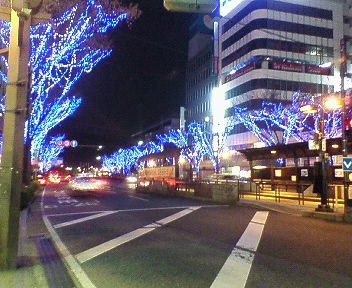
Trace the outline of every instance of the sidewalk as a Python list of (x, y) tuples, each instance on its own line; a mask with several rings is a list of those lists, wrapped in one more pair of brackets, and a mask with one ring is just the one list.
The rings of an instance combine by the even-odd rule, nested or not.
[(292, 201), (287, 201), (283, 199), (279, 202), (275, 202), (275, 200), (264, 199), (258, 200), (254, 198), (247, 197), (245, 198), (240, 198), (238, 205), (247, 205), (275, 211), (280, 213), (284, 213), (299, 216), (319, 218), (325, 220), (339, 222), (343, 222), (343, 207), (339, 206), (334, 212), (318, 212), (314, 210), (319, 206), (315, 203), (310, 203), (306, 201), (304, 205), (300, 205), (292, 203)]
[(18, 263), (18, 269), (7, 271), (0, 271), (0, 288), (52, 288), (54, 287), (69, 288), (75, 287), (57, 253), (51, 242), (49, 234), (42, 220), (40, 201), (41, 197), (37, 196), (29, 208), (21, 212), (20, 219), (19, 244)]

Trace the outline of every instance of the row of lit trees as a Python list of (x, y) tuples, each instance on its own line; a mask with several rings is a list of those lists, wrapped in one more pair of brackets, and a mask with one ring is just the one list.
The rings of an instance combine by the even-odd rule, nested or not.
[(178, 148), (180, 148), (180, 157), (186, 159), (198, 174), (201, 162), (207, 158), (211, 160), (215, 168), (215, 159), (214, 154), (210, 140), (211, 136), (209, 132), (206, 129), (205, 125), (196, 122), (192, 122), (187, 127), (187, 131), (177, 130), (170, 130), (167, 134), (157, 135), (155, 141), (151, 141), (143, 145), (134, 146), (120, 149), (110, 155), (105, 155), (102, 157), (103, 167), (113, 173), (120, 173), (127, 174), (138, 168), (138, 160), (143, 156), (152, 154), (164, 151), (165, 144), (173, 143)]
[[(287, 144), (290, 142), (298, 142), (307, 141), (313, 138), (320, 130), (320, 125), (322, 117), (324, 117), (324, 137), (329, 138), (333, 138), (341, 135), (341, 109), (331, 109), (332, 106), (325, 107), (310, 95), (297, 92), (294, 93), (292, 103), (286, 104), (263, 101), (261, 108), (248, 111), (244, 108), (235, 107), (233, 115), (226, 124), (223, 135), (221, 135), (223, 145), (226, 145), (226, 138), (236, 125), (242, 124), (251, 132), (266, 146), (271, 146), (279, 144)], [(143, 156), (164, 151), (164, 144), (171, 143), (177, 147), (181, 148), (180, 157), (187, 159), (190, 164), (198, 174), (200, 165), (203, 160), (207, 159), (211, 160), (215, 172), (219, 172), (218, 162), (220, 154), (224, 147), (213, 147), (218, 146), (211, 142), (214, 136), (219, 137), (219, 135), (214, 135), (206, 129), (205, 125), (195, 122), (193, 122), (187, 126), (187, 131), (175, 130), (171, 130), (167, 133), (162, 135), (157, 135), (155, 141), (148, 142), (147, 144), (121, 149), (108, 156), (103, 156), (103, 167), (114, 173), (121, 172), (125, 174), (130, 173), (132, 169), (137, 169), (138, 160)], [(300, 108), (308, 105), (315, 106), (318, 110), (322, 109), (324, 113), (307, 113)]]
[[(257, 137), (259, 141), (264, 143), (266, 147), (281, 144), (286, 144), (290, 142), (298, 142), (307, 141), (314, 138), (315, 135), (320, 132), (321, 121), (324, 120), (324, 129), (323, 134), (325, 138), (334, 138), (341, 136), (342, 118), (341, 106), (337, 108), (330, 99), (337, 100), (339, 99), (326, 97), (326, 101), (322, 101), (321, 97), (315, 97), (310, 94), (303, 94), (298, 91), (293, 94), (293, 98), (291, 104), (286, 104), (263, 101), (261, 109), (256, 109), (249, 111), (245, 108), (241, 108), (235, 107), (233, 115), (230, 122), (231, 129), (237, 125), (242, 124)], [(305, 111), (301, 109), (308, 106), (316, 107), (315, 111)], [(315, 113), (320, 110), (324, 113)]]
[[(30, 98), (32, 112), (26, 124), (26, 140), (30, 147), (32, 159), (36, 159), (43, 163), (45, 167), (49, 167), (51, 160), (55, 158), (63, 151), (63, 147), (55, 147), (55, 140), (61, 139), (64, 135), (50, 136), (50, 131), (60, 123), (75, 112), (81, 103), (81, 98), (72, 93), (72, 88), (75, 83), (84, 73), (88, 73), (103, 59), (109, 56), (112, 51), (105, 35), (109, 28), (114, 28), (123, 20), (129, 21), (138, 16), (139, 12), (135, 5), (127, 8), (119, 1), (97, 0), (82, 0), (76, 1), (68, 0), (52, 2), (50, 8), (54, 16), (48, 23), (36, 25), (31, 28), (31, 44), (30, 67), (32, 80)], [(10, 23), (0, 19), (0, 48), (9, 47)], [(0, 55), (0, 81), (6, 85), (8, 63), (6, 57)], [(1, 96), (0, 101), (0, 118), (2, 118), (5, 110), (4, 104), (5, 96)]]

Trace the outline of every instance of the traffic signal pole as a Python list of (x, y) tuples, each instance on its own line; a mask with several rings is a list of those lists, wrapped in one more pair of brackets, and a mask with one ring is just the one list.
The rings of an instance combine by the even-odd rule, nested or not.
[(27, 93), (28, 67), (30, 48), (30, 31), (31, 15), (21, 15), (20, 17), (16, 11), (11, 10), (11, 23), (10, 46), (8, 54), (8, 61), (9, 65), (8, 74), (8, 80), (6, 88), (6, 96), (3, 135), (3, 139), (2, 156), (0, 170), (0, 270), (16, 268), (18, 245), (19, 214), (20, 212), (20, 195), (22, 187), (23, 156), (24, 144), (24, 133), (27, 104)]
[[(341, 62), (340, 66), (341, 88), (342, 110), (342, 151), (343, 157), (348, 157), (347, 143), (346, 130), (346, 108), (345, 97), (344, 78), (346, 74), (347, 57), (346, 44), (346, 39), (340, 39), (340, 48)], [(344, 171), (343, 185), (344, 197), (344, 217), (346, 222), (352, 222), (352, 199), (349, 199), (348, 171)]]

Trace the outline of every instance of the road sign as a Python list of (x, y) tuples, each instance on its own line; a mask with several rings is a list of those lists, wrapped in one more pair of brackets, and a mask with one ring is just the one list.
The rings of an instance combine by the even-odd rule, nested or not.
[(71, 140), (70, 142), (70, 146), (74, 148), (78, 146), (78, 144), (77, 140)]
[(352, 158), (350, 157), (343, 157), (343, 170), (346, 171), (352, 171)]

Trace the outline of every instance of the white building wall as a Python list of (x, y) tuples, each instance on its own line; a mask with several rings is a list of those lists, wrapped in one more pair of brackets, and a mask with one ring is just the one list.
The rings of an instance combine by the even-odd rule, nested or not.
[[(267, 29), (255, 30), (249, 33), (222, 51), (220, 46), (219, 57), (222, 85), (223, 91), (228, 91), (250, 80), (263, 78), (303, 82), (307, 82), (317, 84), (333, 85), (334, 91), (340, 91), (340, 74), (339, 70), (340, 46), (340, 39), (347, 35), (352, 36), (352, 20), (350, 25), (344, 23), (344, 15), (349, 15), (352, 17), (352, 0), (345, 1), (341, 0), (279, 0), (282, 2), (296, 4), (329, 10), (333, 12), (333, 19), (329, 20), (266, 9), (254, 10), (223, 34), (220, 28), (220, 44), (254, 20), (264, 18), (333, 29), (333, 38), (329, 39), (318, 36), (314, 36)], [(300, 60), (305, 62), (316, 63), (326, 63), (330, 62), (334, 63), (334, 74), (329, 76), (267, 69), (255, 69), (224, 84), (225, 77), (233, 67), (250, 59), (254, 56), (266, 55), (283, 58)], [(311, 55), (280, 50), (264, 49), (258, 49), (250, 51), (223, 68), (220, 61), (252, 40), (266, 38), (288, 41), (295, 41), (307, 44), (326, 47), (333, 47), (333, 57), (317, 55)], [(251, 99), (260, 99), (266, 96), (268, 92), (263, 89), (256, 89), (227, 100), (224, 108), (228, 109), (236, 105), (246, 102)], [(229, 136), (228, 143), (229, 146), (246, 144), (257, 142), (256, 138), (249, 132)], [(245, 7), (254, 0), (243, 0), (239, 5), (224, 18), (220, 19), (220, 27)], [(275, 95), (275, 99), (287, 100), (292, 99), (292, 91), (278, 91)], [(345, 88), (351, 88), (352, 86), (350, 79), (346, 79), (345, 84)], [(352, 70), (349, 66), (348, 71)]]

